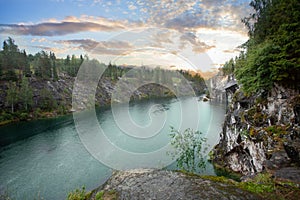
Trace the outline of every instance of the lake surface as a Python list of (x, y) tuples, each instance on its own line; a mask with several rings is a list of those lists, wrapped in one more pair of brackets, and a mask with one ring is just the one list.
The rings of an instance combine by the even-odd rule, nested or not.
[[(87, 190), (91, 190), (105, 182), (111, 175), (112, 169), (103, 164), (92, 156), (81, 141), (74, 123), (73, 116), (65, 116), (57, 119), (50, 119), (14, 124), (0, 128), (0, 194), (7, 193), (15, 199), (37, 199), (41, 197), (45, 199), (65, 199), (69, 192), (84, 185)], [(131, 103), (129, 107), (129, 112), (132, 119), (138, 127), (149, 126), (149, 131), (159, 129), (158, 133), (147, 139), (140, 139), (124, 133), (128, 127), (123, 127), (119, 123), (123, 116), (118, 114), (119, 121), (117, 124), (111, 109), (97, 109), (97, 118), (101, 127), (105, 132), (108, 139), (116, 146), (130, 152), (141, 153), (146, 153), (164, 147), (170, 140), (170, 127), (189, 127), (190, 123), (196, 120), (193, 112), (198, 109), (199, 122), (197, 122), (198, 130), (204, 133), (211, 148), (218, 142), (225, 113), (225, 105), (221, 103), (205, 102), (199, 101), (196, 97), (177, 100), (179, 99), (165, 99), (153, 100)], [(162, 127), (151, 126), (151, 123), (156, 123), (154, 119), (165, 119)], [(212, 166), (208, 164), (207, 169), (202, 173), (207, 174), (214, 174)], [(115, 109), (114, 114), (123, 112), (124, 106), (119, 104)], [(176, 168), (176, 164), (174, 163), (166, 167), (172, 169)], [(180, 118), (183, 115), (185, 118), (183, 124)]]

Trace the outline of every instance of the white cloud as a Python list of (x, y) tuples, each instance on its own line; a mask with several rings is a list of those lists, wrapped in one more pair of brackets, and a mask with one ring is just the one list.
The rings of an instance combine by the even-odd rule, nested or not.
[(131, 3), (128, 7), (129, 10), (136, 10), (138, 8), (132, 4)]

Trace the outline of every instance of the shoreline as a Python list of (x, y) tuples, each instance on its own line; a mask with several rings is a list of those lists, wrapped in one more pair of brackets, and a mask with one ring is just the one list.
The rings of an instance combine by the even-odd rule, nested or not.
[[(58, 115), (57, 110), (51, 111), (40, 112), (38, 117), (34, 117), (34, 111), (28, 113), (24, 112), (21, 113), (25, 113), (31, 117), (24, 120), (20, 119), (21, 118), (16, 118), (9, 120), (0, 121), (0, 128), (11, 125), (16, 124), (22, 122), (28, 122), (45, 119), (54, 119), (70, 115), (75, 112), (82, 112), (87, 110), (89, 109), (77, 111), (73, 111), (71, 107), (68, 111), (63, 114), (59, 114)], [(164, 96), (166, 97), (160, 96), (155, 96), (149, 97), (147, 96), (139, 99), (135, 99), (129, 102), (131, 103), (142, 102), (150, 100), (164, 100), (178, 98), (175, 96)], [(102, 105), (95, 105), (95, 109), (109, 109), (112, 104), (110, 99), (109, 103)], [(200, 94), (196, 96), (194, 97), (198, 97), (202, 95), (203, 94)], [(124, 104), (121, 102), (117, 104)]]

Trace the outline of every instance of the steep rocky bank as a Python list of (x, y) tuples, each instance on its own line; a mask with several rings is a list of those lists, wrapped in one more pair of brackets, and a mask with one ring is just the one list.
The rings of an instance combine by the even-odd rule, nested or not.
[(247, 97), (239, 89), (233, 96), (232, 101), (228, 109), (220, 138), (220, 142), (216, 147), (214, 153), (214, 163), (220, 166), (227, 168), (232, 171), (240, 173), (244, 175), (252, 175), (264, 171), (271, 172), (275, 177), (282, 178), (291, 179), (296, 182), (300, 182), (300, 171), (299, 167), (300, 163), (300, 100), (299, 90), (287, 89), (276, 84), (270, 93), (265, 94), (263, 93)]
[(208, 80), (207, 79), (207, 83), (210, 93), (210, 97), (221, 101), (225, 100), (226, 96), (225, 89), (225, 87), (228, 82), (228, 76), (224, 75), (221, 71), (214, 76)]
[[(56, 81), (37, 78), (33, 76), (28, 78), (29, 86), (32, 90), (32, 104), (28, 111), (24, 110), (24, 106), (22, 103), (22, 99), (17, 99), (14, 106), (15, 113), (10, 112), (10, 106), (7, 102), (7, 94), (9, 82), (5, 81), (1, 81), (0, 88), (0, 107), (2, 111), (0, 114), (0, 121), (9, 122), (16, 120), (28, 120), (43, 117), (53, 117), (71, 112), (77, 109), (81, 110), (91, 106), (103, 106), (110, 105), (112, 94), (114, 91), (118, 80), (112, 80), (111, 78), (103, 77), (99, 81), (95, 95), (95, 102), (92, 102), (91, 94), (94, 94), (89, 87), (77, 85), (80, 91), (79, 101), (82, 102), (78, 108), (72, 108), (72, 95), (75, 78), (62, 73), (61, 73)], [(140, 83), (139, 79), (133, 78), (129, 78), (128, 81), (122, 81), (122, 91), (120, 91), (124, 96), (129, 94), (131, 100), (140, 100), (154, 98), (174, 97), (174, 93), (169, 89), (158, 84), (148, 84), (144, 85)], [(189, 82), (196, 94), (203, 93), (206, 86), (198, 82)], [(177, 89), (183, 93), (190, 91), (184, 85), (178, 84)], [(20, 88), (20, 83), (17, 83), (17, 88)], [(131, 91), (132, 87), (136, 90)], [(22, 119), (19, 117), (24, 114)]]
[(97, 193), (101, 193), (101, 197), (104, 199), (129, 199), (133, 200), (138, 199), (166, 199), (164, 200), (194, 199), (260, 199), (260, 197), (245, 191), (231, 184), (227, 184), (204, 179), (198, 176), (184, 174), (179, 172), (160, 170), (143, 169), (139, 170), (136, 170), (117, 172), (102, 186), (96, 190), (91, 194), (89, 199), (94, 199)]
[[(41, 93), (42, 90), (46, 90), (49, 92), (49, 96), (59, 105), (65, 106), (69, 111), (72, 106), (72, 94), (74, 83), (75, 78), (65, 75), (60, 77), (58, 81), (44, 80), (38, 79), (34, 77), (29, 77), (29, 84), (33, 91), (33, 103), (32, 107), (35, 108), (40, 107), (42, 100), (43, 96)], [(106, 105), (110, 102), (111, 96), (115, 83), (117, 82), (107, 78), (102, 78), (99, 82), (95, 96), (96, 105), (101, 106)], [(156, 93), (159, 87), (158, 85), (146, 85), (133, 93), (133, 98), (136, 99), (148, 98), (157, 95), (166, 96), (170, 95), (164, 92), (167, 89), (162, 89), (161, 95)], [(8, 109), (10, 105), (5, 102), (6, 97), (7, 85), (9, 83), (2, 82), (1, 86), (0, 103), (0, 107), (3, 109)], [(21, 108), (21, 102), (17, 102), (16, 109)], [(82, 103), (87, 103), (89, 99), (82, 99)], [(87, 93), (90, 91), (82, 91)]]

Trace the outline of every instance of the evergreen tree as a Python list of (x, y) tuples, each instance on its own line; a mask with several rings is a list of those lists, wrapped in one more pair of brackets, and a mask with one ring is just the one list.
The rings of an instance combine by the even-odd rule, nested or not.
[(20, 90), (19, 99), (20, 99), (22, 104), (23, 104), (26, 111), (28, 110), (28, 107), (33, 105), (33, 93), (31, 88), (29, 84), (28, 78), (27, 77), (23, 77), (21, 82), (21, 86)]
[(253, 0), (250, 4), (255, 12), (243, 20), (249, 30), (250, 39), (243, 45), (246, 49), (245, 54), (244, 53), (236, 60), (235, 75), (246, 93), (251, 93), (263, 90), (268, 90), (272, 88), (274, 83), (277, 83), (292, 88), (300, 88), (300, 21), (300, 2), (297, 0)]
[(224, 75), (229, 75), (233, 73), (234, 72), (234, 68), (235, 64), (233, 59), (230, 59), (229, 61), (225, 63), (222, 69)]
[(23, 74), (25, 76), (31, 76), (31, 72), (30, 67), (29, 60), (28, 58), (25, 50), (23, 50), (22, 53), (22, 58)]
[(2, 79), (3, 69), (3, 63), (2, 65), (3, 61), (3, 54), (1, 50), (0, 53), (0, 81)]
[(82, 55), (80, 55), (80, 65), (83, 63), (84, 59)]
[(110, 61), (109, 63), (106, 70), (106, 76), (112, 78), (112, 69), (113, 67)]
[(71, 58), (70, 69), (70, 75), (74, 77), (75, 77), (77, 73), (77, 69), (79, 68), (77, 60), (75, 55), (73, 54)]
[(162, 84), (166, 84), (167, 83), (167, 79), (166, 74), (169, 72), (166, 72), (166, 71), (162, 69), (163, 70), (159, 70), (161, 71), (160, 74), (160, 79)]
[(69, 55), (67, 55), (66, 59), (64, 61), (65, 68), (68, 75), (73, 76), (72, 72), (71, 63), (71, 59)]
[(53, 80), (57, 81), (58, 79), (57, 69), (56, 62), (56, 57), (54, 53), (50, 52), (50, 56), (51, 66), (52, 70), (51, 68), (51, 76), (52, 80)]
[(57, 103), (55, 99), (53, 97), (51, 93), (48, 89), (44, 88), (41, 90), (40, 91), (40, 95), (41, 99), (40, 103), (40, 107), (45, 110), (52, 110), (57, 108)]
[(6, 101), (11, 107), (11, 112), (14, 113), (14, 105), (16, 104), (18, 97), (18, 89), (15, 82), (11, 82), (11, 80), (8, 85), (7, 93), (6, 97)]
[(41, 51), (35, 55), (35, 60), (34, 64), (35, 74), (37, 77), (42, 77), (40, 78), (48, 79), (52, 77), (52, 67), (50, 59), (48, 53), (44, 51)]
[(155, 83), (159, 84), (160, 82), (160, 68), (158, 67), (156, 67), (154, 71), (154, 79)]
[(113, 66), (112, 64), (112, 78), (113, 80), (117, 80), (118, 78), (118, 68), (115, 63)]
[(15, 81), (17, 80), (17, 75), (16, 77), (15, 69), (19, 68), (18, 58), (19, 56), (19, 50), (17, 45), (16, 45), (14, 40), (10, 37), (8, 39), (3, 42), (2, 62), (2, 67), (6, 72), (6, 73), (3, 78), (4, 80), (8, 80)]

